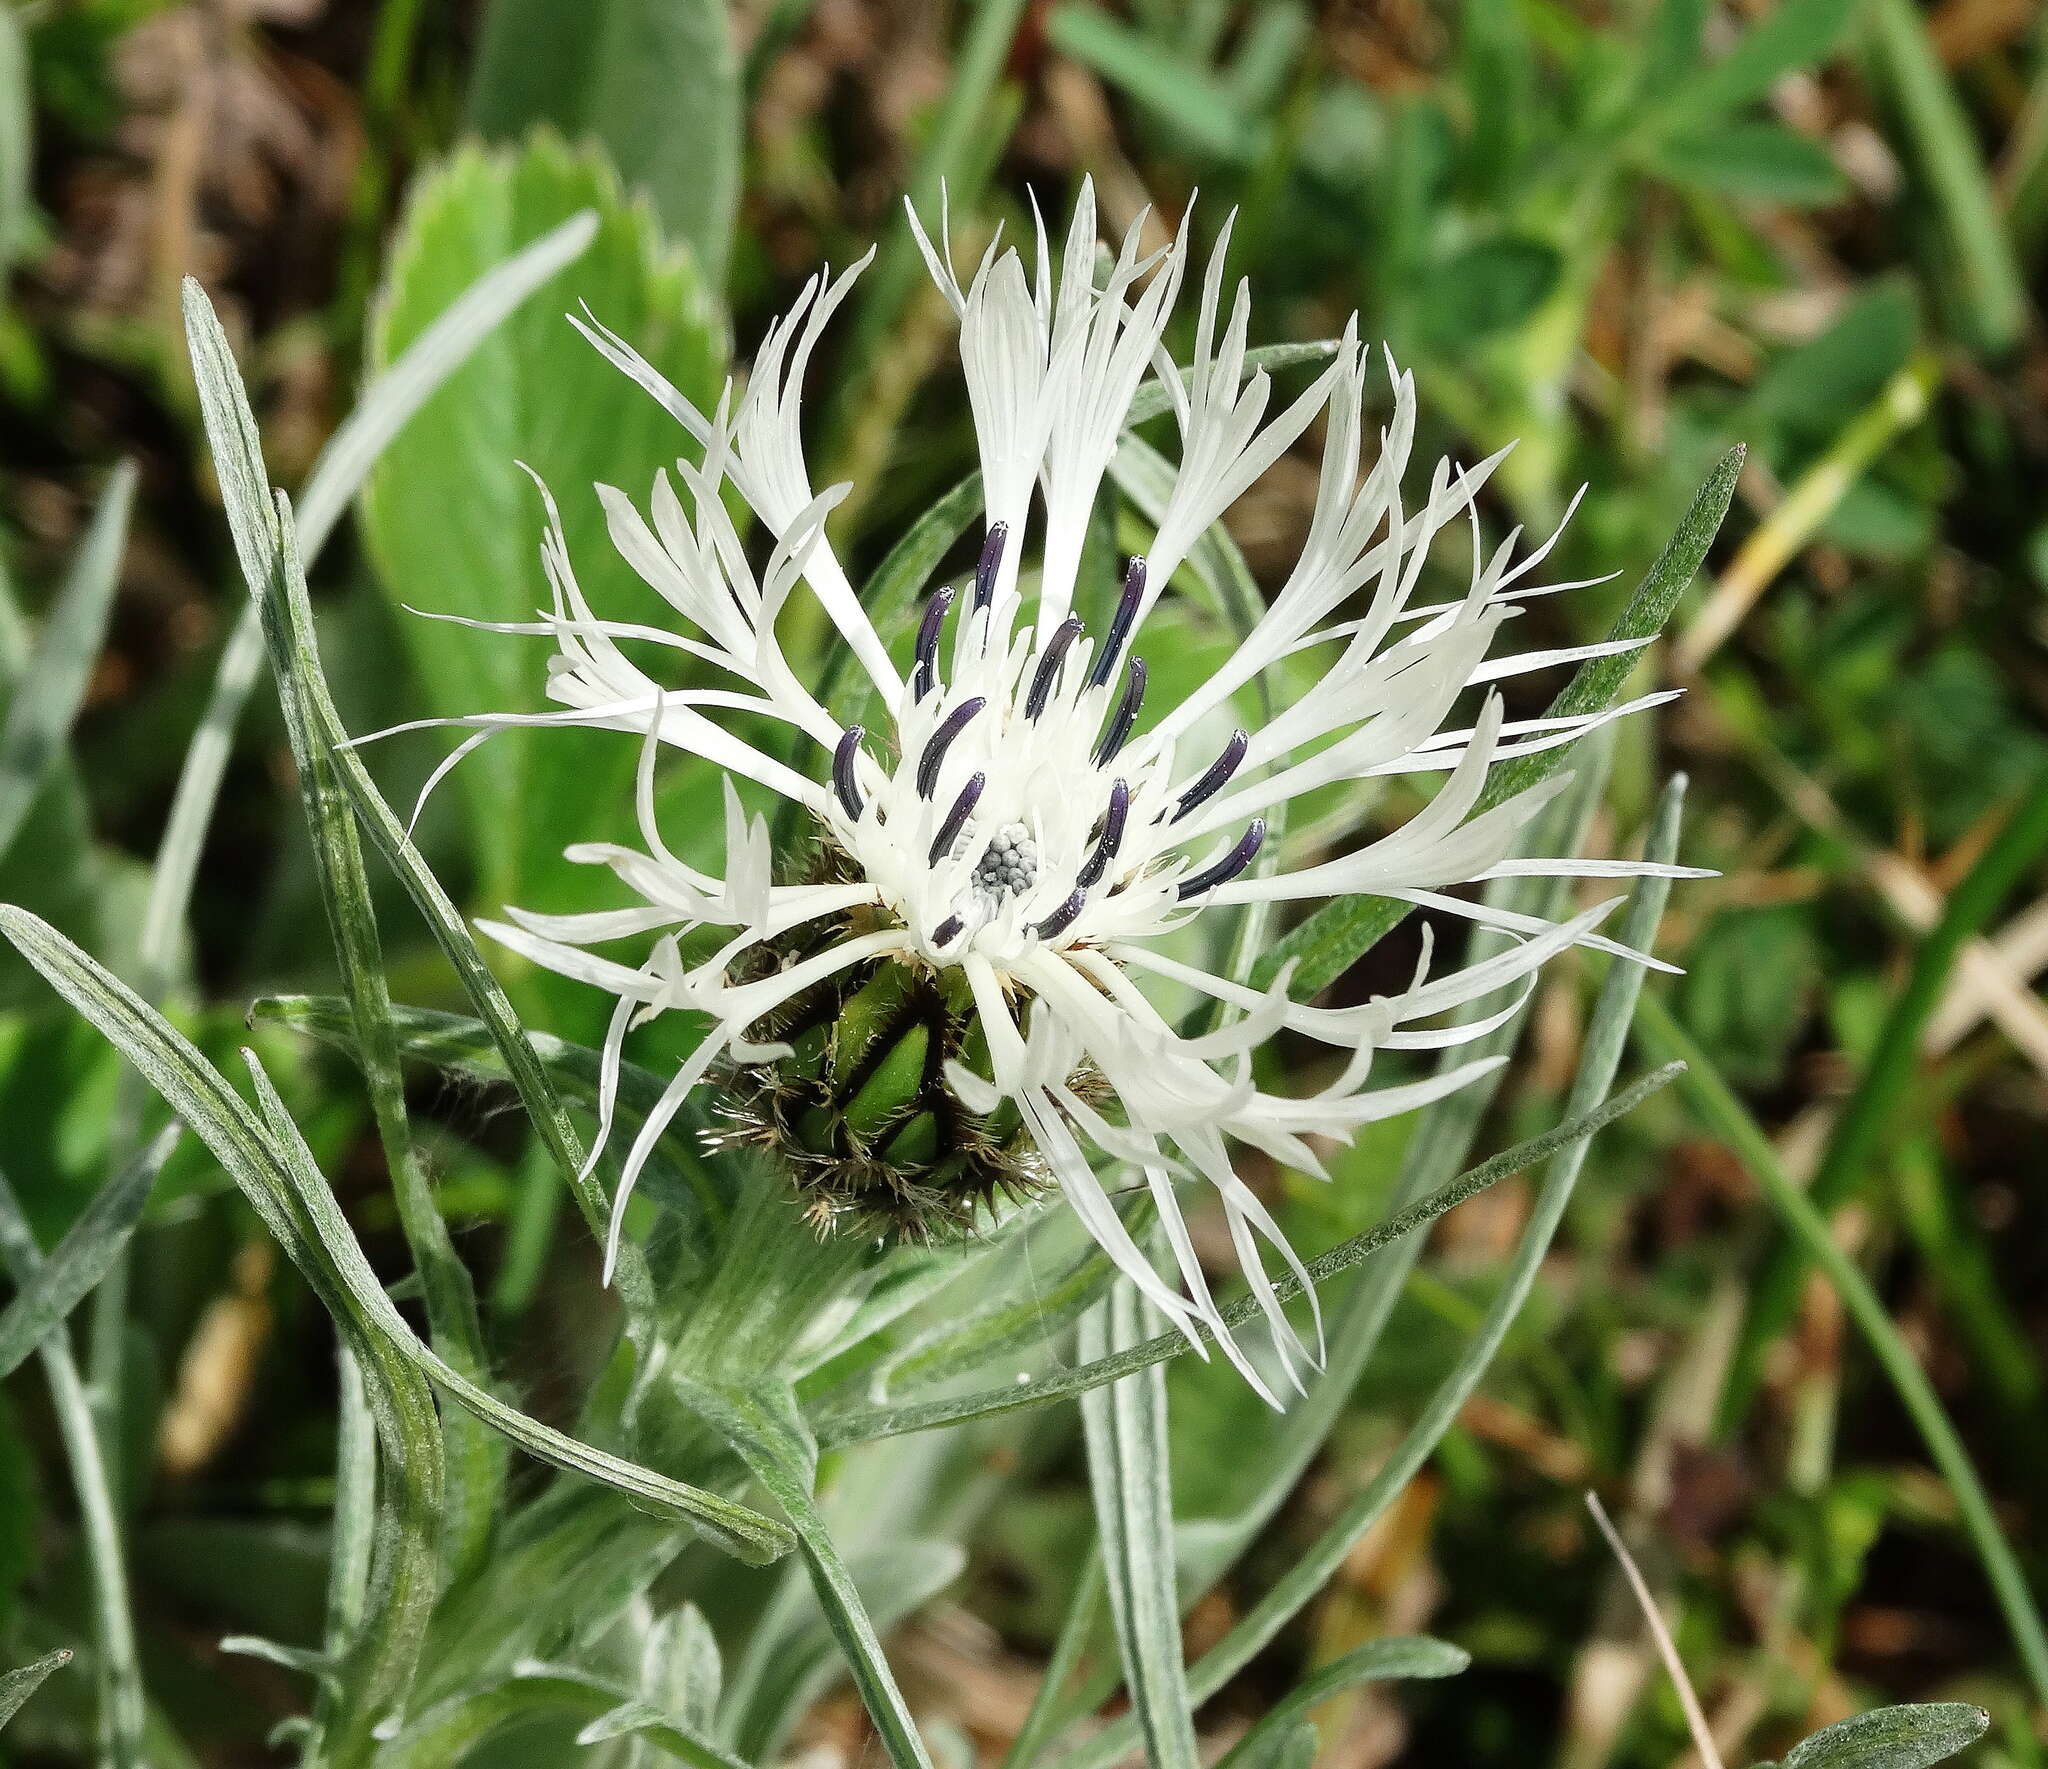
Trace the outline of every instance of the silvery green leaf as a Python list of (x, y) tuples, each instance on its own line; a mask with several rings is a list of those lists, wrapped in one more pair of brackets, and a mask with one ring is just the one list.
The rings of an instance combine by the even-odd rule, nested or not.
[(1923, 1769), (1954, 1756), (1985, 1734), (1990, 1718), (1983, 1708), (1957, 1701), (1883, 1707), (1841, 1720), (1801, 1740), (1783, 1759), (1783, 1769)]
[[(1147, 1762), (1156, 1769), (1195, 1769), (1199, 1758), (1182, 1650), (1176, 1578), (1164, 1370), (1158, 1364), (1086, 1393), (1081, 1402), (1089, 1471), (1110, 1612)], [(1144, 1337), (1146, 1305), (1129, 1285), (1117, 1285), (1082, 1321), (1078, 1354), (1086, 1361), (1128, 1350)]]
[(0, 1727), (4, 1727), (50, 1675), (70, 1662), (74, 1655), (68, 1650), (55, 1650), (27, 1665), (0, 1673)]

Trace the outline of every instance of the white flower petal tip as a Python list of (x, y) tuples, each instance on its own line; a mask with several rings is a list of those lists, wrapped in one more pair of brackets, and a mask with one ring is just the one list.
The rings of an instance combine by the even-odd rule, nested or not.
[[(593, 1165), (610, 1139), (625, 1037), (664, 1013), (700, 1015), (709, 1026), (621, 1155), (604, 1269), (615, 1268), (627, 1201), (661, 1138), (699, 1090), (717, 1090), (719, 1133), (771, 1142), (819, 1221), (864, 1233), (950, 1231), (1006, 1191), (1057, 1189), (1116, 1266), (1205, 1356), (1212, 1342), (1269, 1404), (1302, 1391), (1326, 1356), (1314, 1288), (1277, 1220), (1233, 1165), (1239, 1148), (1319, 1176), (1318, 1148), (1472, 1083), (1496, 1062), (1443, 1063), (1421, 1078), (1372, 1084), (1378, 1053), (1454, 1051), (1506, 1022), (1528, 998), (1542, 964), (1575, 944), (1670, 968), (1597, 932), (1612, 903), (1552, 924), (1452, 894), (1498, 876), (1700, 877), (1699, 868), (1527, 856), (1529, 824), (1565, 774), (1490, 804), (1491, 771), (1668, 700), (1663, 692), (1583, 715), (1507, 719), (1496, 683), (1639, 649), (1640, 642), (1517, 647), (1538, 599), (1602, 579), (1538, 580), (1560, 537), (1483, 543), (1477, 503), (1506, 450), (1468, 467), (1440, 461), (1414, 498), (1415, 380), (1381, 347), (1387, 411), (1367, 424), (1368, 360), (1355, 320), (1289, 398), (1250, 360), (1248, 290), (1226, 279), (1222, 251), (1192, 266), (1188, 231), (1142, 220), (1100, 253), (1090, 187), (1058, 244), (1038, 220), (1033, 251), (993, 241), (969, 271), (954, 260), (943, 191), (934, 229), (910, 213), (916, 248), (954, 313), (986, 504), (977, 563), (931, 593), (893, 657), (833, 550), (829, 520), (848, 487), (814, 488), (800, 423), (806, 368), (857, 274), (818, 274), (765, 337), (749, 378), (703, 412), (586, 309), (572, 323), (675, 418), (693, 447), (650, 477), (646, 501), (599, 487), (611, 545), (669, 610), (659, 626), (603, 619), (587, 602), (543, 486), (545, 603), (532, 621), (470, 624), (551, 641), (547, 711), (482, 715), (437, 778), (482, 738), (520, 724), (616, 729), (638, 741), (637, 844), (580, 843), (567, 858), (614, 872), (629, 906), (482, 923), (510, 951), (612, 994)], [(1429, 945), (1409, 987), (1355, 1007), (1294, 1001), (1292, 967), (1262, 990), (1191, 961), (1187, 932), (1233, 904), (1324, 901), (1358, 893), (1430, 907), (1513, 935), (1494, 956), (1432, 976)], [(1148, 690), (1152, 613), (1169, 582), (1252, 483), (1314, 432), (1319, 462), (1315, 505), (1293, 567), (1222, 663), (1168, 706)], [(1095, 605), (1078, 582), (1082, 548), (1140, 391), (1155, 379), (1178, 443), (1146, 510), (1155, 539)], [(1420, 812), (1363, 840), (1326, 822), (1313, 850), (1277, 855), (1271, 833), (1284, 808), (1311, 793), (1365, 808), (1377, 778), (1441, 778)], [(837, 630), (873, 690), (874, 717), (845, 725), (783, 650), (777, 617), (800, 594)], [(1264, 1331), (1231, 1335), (1181, 1211), (1190, 1184), (1214, 1194)], [(673, 847), (656, 814), (659, 757), (676, 749), (724, 775), (723, 814)], [(779, 873), (757, 794), (786, 800), (824, 834), (818, 866)], [(1265, 1090), (1259, 1053), (1282, 1037), (1329, 1052), (1306, 1096)], [(1445, 529), (1471, 557), (1463, 593), (1420, 592)], [(1140, 1245), (1113, 1196), (1142, 1186), (1153, 1202), (1163, 1249)], [(1164, 339), (1187, 284), (1197, 289), (1190, 359), (1174, 362)], [(1305, 1294), (1308, 1320), (1293, 1323), (1265, 1263), (1276, 1256)], [(665, 687), (626, 648), (645, 644), (683, 667)], [(727, 500), (749, 508), (770, 544), (751, 547)], [(1179, 1029), (1190, 997), (1212, 1010), (1199, 1034)], [(639, 963), (591, 948), (652, 939)], [(1254, 685), (1279, 704), (1248, 718)]]

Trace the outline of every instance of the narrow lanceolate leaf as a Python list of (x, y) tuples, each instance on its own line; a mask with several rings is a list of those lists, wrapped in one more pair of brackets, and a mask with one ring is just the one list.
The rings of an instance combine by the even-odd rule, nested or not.
[[(1156, 1769), (1193, 1769), (1199, 1760), (1181, 1645), (1163, 1365), (1154, 1365), (1128, 1378), (1090, 1391), (1081, 1398), (1090, 1476), (1109, 1602), (1124, 1672), (1149, 1764)], [(1129, 1349), (1142, 1340), (1141, 1300), (1129, 1286), (1119, 1285), (1082, 1321), (1080, 1356), (1091, 1360)]]
[(10, 847), (54, 764), (62, 754), (103, 641), (125, 547), (136, 478), (134, 463), (125, 461), (115, 467), (58, 598), (23, 671), (0, 735), (0, 856)]
[[(1740, 445), (1726, 453), (1697, 494), (1687, 514), (1606, 635), (1610, 641), (1642, 640), (1661, 632), (1679, 598), (1700, 567), (1729, 507), (1746, 452)], [(1329, 903), (1273, 946), (1257, 965), (1253, 982), (1264, 988), (1290, 959), (1298, 961), (1293, 988), (1302, 997), (1326, 987), (1410, 912), (1407, 905), (1390, 899), (1362, 896)], [(1613, 704), (1634, 664), (1633, 654), (1624, 652), (1585, 660), (1547, 710), (1551, 718), (1592, 713)], [(1483, 811), (1544, 780), (1562, 766), (1574, 748), (1570, 745), (1505, 761), (1491, 772), (1478, 802)]]
[[(355, 1042), (403, 1231), (420, 1278), (433, 1348), (460, 1376), (482, 1387), (488, 1379), (482, 1327), (468, 1270), (460, 1262), (413, 1144), (380, 940), (355, 822), (325, 747), (317, 740), (290, 664), (292, 646), (279, 621), (292, 603), (302, 604), (304, 577), (288, 508), (280, 501), (278, 530), (290, 600), (271, 596), (261, 604), (278, 678), (281, 702), (332, 939), (349, 997)], [(472, 1415), (455, 1408), (443, 1421), (448, 1498), (442, 1545), (446, 1573), (451, 1579), (471, 1569), (486, 1550), (496, 1515), (504, 1465), (503, 1446)]]
[[(304, 607), (303, 579), (286, 573), (281, 515), (270, 497), (256, 428), (231, 350), (203, 290), (188, 278), (184, 292), (187, 330), (206, 426), (239, 559), (255, 599), (279, 598), (283, 606), (271, 629), (289, 635), (288, 671), (310, 726), (368, 833), (409, 892), (499, 1048), (510, 1078), (552, 1159), (569, 1183), (587, 1222), (601, 1235), (610, 1203), (584, 1168), (583, 1153), (573, 1126), (503, 989), (484, 963), (465, 922), (380, 794), (346, 739), (326, 687)], [(637, 1246), (625, 1247), (616, 1275), (620, 1295), (636, 1327), (652, 1314), (652, 1292)]]
[(52, 1673), (69, 1663), (73, 1655), (69, 1650), (56, 1650), (26, 1665), (0, 1674), (0, 1728), (4, 1726)]
[(47, 924), (11, 906), (0, 906), (0, 934), (4, 934), (65, 998), (120, 1049), (221, 1161), (339, 1322), (363, 1328), (368, 1343), (390, 1348), (447, 1394), (538, 1458), (604, 1483), (648, 1507), (699, 1528), (720, 1545), (751, 1562), (771, 1559), (792, 1545), (787, 1531), (757, 1513), (576, 1441), (519, 1413), (459, 1376), (417, 1339), (386, 1295), (326, 1187), (302, 1160), (295, 1167), (273, 1135), (195, 1048), (125, 986)]
[(0, 1379), (13, 1372), (100, 1282), (136, 1227), (153, 1184), (179, 1135), (178, 1127), (173, 1124), (99, 1191), (58, 1245), (0, 1315)]
[(1884, 1707), (1834, 1723), (1799, 1742), (1783, 1759), (1783, 1769), (1923, 1769), (1952, 1757), (1983, 1736), (1990, 1723), (1985, 1709), (1959, 1701)]
[(895, 1769), (933, 1769), (860, 1595), (812, 1497), (817, 1450), (787, 1391), (693, 1382), (685, 1378), (676, 1383), (681, 1399), (730, 1444), (789, 1519), (822, 1608), (876, 1731)]
[(1279, 1754), (1303, 1716), (1332, 1695), (1367, 1682), (1414, 1678), (1435, 1679), (1457, 1675), (1470, 1664), (1470, 1654), (1457, 1647), (1426, 1636), (1382, 1638), (1352, 1651), (1310, 1674), (1286, 1693), (1219, 1762), (1216, 1769), (1255, 1769), (1259, 1764), (1280, 1759)]

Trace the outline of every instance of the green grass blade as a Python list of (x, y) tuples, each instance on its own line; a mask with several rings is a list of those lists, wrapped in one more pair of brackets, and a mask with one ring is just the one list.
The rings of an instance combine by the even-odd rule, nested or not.
[(70, 1651), (60, 1649), (49, 1653), (27, 1665), (0, 1674), (0, 1727), (4, 1727), (51, 1674), (69, 1663), (74, 1655)]
[(1344, 1690), (1366, 1682), (1399, 1679), (1439, 1679), (1459, 1674), (1470, 1664), (1470, 1655), (1461, 1649), (1427, 1636), (1381, 1638), (1346, 1654), (1309, 1675), (1293, 1687), (1219, 1761), (1215, 1769), (1250, 1769), (1290, 1735), (1295, 1724), (1319, 1703)]
[(2035, 1599), (1966, 1450), (1928, 1378), (1862, 1270), (1836, 1243), (1827, 1218), (1785, 1171), (1767, 1137), (1709, 1059), (1657, 997), (1643, 1001), (1638, 1028), (1651, 1049), (1676, 1055), (1687, 1064), (1685, 1090), (1703, 1124), (1742, 1161), (1776, 1214), (1832, 1285), (1919, 1433), (1931, 1460), (1949, 1485), (1965, 1531), (1984, 1568), (2038, 1702), (2048, 1705), (2048, 1635)]
[[(1917, 947), (1906, 982), (1884, 1017), (1868, 1063), (1835, 1124), (1806, 1193), (1811, 1206), (1824, 1214), (1838, 1208), (1860, 1189), (1872, 1186), (1885, 1161), (1886, 1145), (1919, 1072), (1924, 1028), (1946, 990), (1960, 954), (2048, 849), (2048, 772), (2043, 772), (1949, 897), (1937, 923)], [(1743, 1416), (1759, 1385), (1764, 1354), (1792, 1317), (1807, 1261), (1797, 1245), (1781, 1242), (1761, 1273), (1722, 1405), (1724, 1421)]]
[[(929, 1429), (1042, 1404), (1079, 1394), (1190, 1350), (1187, 1339), (1175, 1331), (1151, 1338), (1136, 1346), (1023, 1385), (1013, 1383), (957, 1397), (909, 1406), (852, 1408), (825, 1415), (815, 1426), (820, 1448), (832, 1449), (876, 1438)], [(1554, 1155), (1577, 1146), (1675, 1079), (1680, 1071), (1675, 1064), (1650, 1073), (1604, 1103), (1473, 1168), (1405, 1210), (1333, 1248), (1305, 1265), (1312, 1282), (1320, 1283), (1355, 1266), (1492, 1185)], [(1230, 1329), (1264, 1317), (1256, 1299), (1247, 1296), (1223, 1307), (1220, 1317)], [(1299, 1282), (1291, 1273), (1275, 1277), (1272, 1289), (1282, 1303), (1302, 1294)]]
[[(1611, 640), (1641, 639), (1659, 633), (1704, 559), (1729, 506), (1746, 452), (1739, 446), (1725, 454), (1696, 496), (1689, 510), (1605, 637)], [(1299, 959), (1294, 991), (1304, 996), (1326, 987), (1410, 912), (1407, 906), (1385, 898), (1357, 897), (1328, 904), (1274, 945), (1262, 959), (1253, 976), (1254, 986), (1265, 987), (1289, 959)], [(1583, 662), (1548, 710), (1550, 716), (1573, 716), (1597, 711), (1614, 702), (1635, 663), (1633, 653), (1597, 657)], [(1572, 745), (1510, 760), (1492, 771), (1478, 805), (1480, 812), (1551, 776), (1577, 746)]]
[(132, 461), (116, 465), (80, 545), (61, 592), (26, 664), (0, 733), (0, 857), (11, 847), (38, 795), (65, 749), (93, 667), (102, 647), (125, 549), (137, 475)]
[(32, 177), (34, 144), (34, 101), (29, 52), (22, 19), (12, 8), (0, 10), (0, 276), (4, 274), (29, 241), (32, 212)]
[[(1122, 1381), (1089, 1390), (1081, 1399), (1088, 1465), (1110, 1612), (1147, 1762), (1156, 1769), (1194, 1769), (1199, 1760), (1181, 1645), (1163, 1364), (1155, 1364)], [(1083, 1321), (1077, 1349), (1085, 1361), (1128, 1350), (1141, 1340), (1141, 1300), (1128, 1285), (1117, 1285)]]
[[(1012, 43), (1027, 8), (1022, 0), (978, 0), (952, 68), (946, 100), (906, 185), (906, 197), (931, 229), (943, 187), (957, 215), (977, 203), (998, 144), (989, 139), (999, 88)], [(845, 352), (847, 362), (869, 366), (869, 372), (849, 375), (832, 409), (829, 433), (836, 439), (851, 434), (873, 393), (872, 367), (881, 361), (888, 338), (924, 269), (908, 226), (898, 222), (866, 277)], [(1011, 108), (1004, 131), (1014, 126), (1016, 111)]]
[(99, 1283), (132, 1234), (156, 1179), (180, 1134), (174, 1124), (96, 1194), (49, 1257), (38, 1262), (35, 1272), (0, 1316), (0, 1379), (17, 1369)]
[[(1591, 1134), (1580, 1130), (1560, 1148), (1537, 1193), (1527, 1225), (1479, 1329), (1399, 1446), (1278, 1583), (1190, 1671), (1191, 1692), (1198, 1702), (1212, 1694), (1247, 1664), (1322, 1590), (1361, 1538), (1433, 1454), (1497, 1355), (1531, 1290), (1574, 1189)], [(1660, 1086), (1684, 1072), (1676, 1063), (1600, 1104), (1615, 1074), (1639, 993), (1643, 971), (1635, 964), (1617, 963), (1610, 967), (1589, 1023), (1565, 1109), (1580, 1116), (1568, 1128), (1641, 1094), (1650, 1082)], [(1637, 884), (1624, 917), (1620, 939), (1642, 951), (1652, 946), (1670, 881), (1649, 877)], [(1104, 1769), (1130, 1748), (1135, 1728), (1122, 1719), (1060, 1762), (1061, 1769)], [(1646, 859), (1667, 862), (1676, 850), (1683, 782), (1671, 782), (1644, 850)]]
[(1966, 343), (1985, 354), (2002, 355), (2017, 345), (2028, 318), (2028, 291), (1978, 146), (1975, 126), (1965, 111), (1919, 11), (1906, 0), (1868, 0), (1863, 11), (1870, 60), (1899, 113), (1911, 160), (1927, 192), (1946, 250), (1930, 268), (1938, 281), (1947, 282)]
[(786, 1389), (768, 1390), (677, 1379), (676, 1387), (684, 1403), (721, 1434), (781, 1508), (794, 1531), (814, 1589), (872, 1723), (895, 1769), (933, 1769), (861, 1598), (812, 1496), (817, 1451)]
[[(99, 1702), (97, 1721), (101, 1759), (108, 1769), (143, 1769), (146, 1709), (121, 1531), (105, 1459), (66, 1327), (61, 1322), (38, 1346), (79, 1509), (89, 1583)], [(18, 1285), (31, 1286), (42, 1266), (42, 1257), (11, 1185), (0, 1175), (0, 1257)], [(35, 1678), (18, 1693), (16, 1707), (42, 1679), (33, 1665), (12, 1676)], [(56, 1668), (48, 1658), (38, 1664)]]
[[(642, 1505), (695, 1527), (729, 1551), (756, 1563), (772, 1559), (792, 1545), (787, 1530), (754, 1512), (574, 1440), (521, 1414), (462, 1378), (418, 1340), (385, 1293), (279, 1104), (267, 1128), (194, 1047), (128, 988), (45, 922), (13, 906), (0, 905), (0, 930), (53, 987), (127, 1056), (222, 1163), (338, 1321), (358, 1325), (380, 1354), (387, 1347), (446, 1394), (542, 1461), (608, 1485)], [(274, 1099), (267, 1079), (250, 1057), (258, 1092)]]

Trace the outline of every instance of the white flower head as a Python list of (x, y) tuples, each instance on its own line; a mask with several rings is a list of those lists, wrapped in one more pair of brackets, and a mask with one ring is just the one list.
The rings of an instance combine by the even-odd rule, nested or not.
[[(475, 741), (512, 724), (570, 724), (630, 731), (644, 743), (637, 801), (644, 847), (572, 848), (570, 858), (608, 865), (637, 900), (623, 909), (486, 924), (503, 943), (618, 997), (605, 1049), (603, 1143), (627, 1030), (670, 1009), (709, 1015), (710, 1027), (625, 1154), (612, 1229), (656, 1140), (700, 1084), (774, 1101), (780, 1071), (860, 1082), (880, 1056), (846, 1049), (844, 1004), (864, 990), (897, 1017), (886, 1054), (912, 1071), (900, 1109), (859, 1127), (854, 1161), (829, 1127), (807, 1157), (827, 1208), (884, 1194), (955, 1221), (1023, 1171), (1058, 1189), (1119, 1268), (1191, 1339), (1204, 1326), (1263, 1394), (1270, 1387), (1224, 1328), (1181, 1213), (1176, 1181), (1213, 1189), (1290, 1381), (1309, 1355), (1281, 1311), (1264, 1256), (1307, 1276), (1263, 1202), (1232, 1166), (1236, 1144), (1319, 1176), (1315, 1143), (1445, 1095), (1493, 1066), (1468, 1062), (1403, 1085), (1369, 1085), (1376, 1051), (1454, 1048), (1505, 1020), (1545, 960), (1575, 942), (1620, 951), (1593, 931), (1608, 905), (1552, 926), (1443, 894), (1512, 871), (1613, 876), (1647, 867), (1508, 858), (1561, 777), (1482, 808), (1488, 771), (1503, 760), (1568, 743), (1627, 706), (1580, 718), (1506, 721), (1493, 682), (1612, 650), (1602, 645), (1494, 656), (1495, 641), (1525, 598), (1571, 587), (1531, 580), (1551, 546), (1481, 548), (1473, 502), (1499, 460), (1435, 469), (1419, 508), (1402, 501), (1416, 418), (1413, 377), (1386, 363), (1392, 408), (1365, 469), (1367, 362), (1352, 325), (1308, 390), (1273, 414), (1267, 374), (1246, 371), (1247, 293), (1241, 284), (1224, 316), (1222, 244), (1203, 277), (1192, 362), (1176, 368), (1162, 344), (1188, 262), (1187, 234), (1147, 254), (1137, 226), (1100, 262), (1092, 192), (1085, 186), (1062, 253), (990, 247), (966, 284), (920, 226), (916, 238), (960, 325), (960, 352), (986, 486), (985, 543), (972, 576), (929, 597), (901, 672), (835, 556), (826, 520), (848, 486), (813, 492), (799, 433), (801, 378), (825, 323), (859, 272), (815, 278), (763, 342), (750, 383), (707, 416), (595, 320), (579, 329), (678, 418), (700, 456), (655, 476), (646, 506), (599, 486), (615, 547), (675, 612), (675, 630), (603, 620), (580, 593), (551, 503), (542, 553), (553, 605), (517, 630), (551, 637), (550, 714), (479, 716)], [(1327, 900), (1363, 892), (1458, 913), (1514, 936), (1499, 955), (1357, 1007), (1321, 1008), (1198, 967), (1172, 934), (1232, 904)], [(1225, 510), (1322, 416), (1319, 493), (1302, 553), (1229, 660), (1174, 707), (1147, 702), (1146, 621), (1175, 573)], [(1157, 373), (1178, 424), (1178, 459), (1149, 556), (1130, 560), (1115, 607), (1092, 628), (1073, 610), (1083, 539), (1141, 384)], [(716, 877), (672, 853), (654, 822), (654, 756), (670, 745), (809, 812), (826, 858), (801, 877), (776, 877), (765, 820), (748, 818), (728, 778), (725, 874)], [(1329, 785), (1434, 771), (1443, 784), (1417, 816), (1337, 857), (1292, 864), (1267, 839), (1276, 808)], [(783, 656), (776, 617), (801, 590), (830, 616), (885, 712), (868, 726), (839, 724)], [(1265, 1090), (1254, 1053), (1282, 1030), (1333, 1048), (1337, 1078), (1307, 1098)], [(1455, 600), (1419, 606), (1416, 591), (1434, 540), (1453, 523), (1472, 530), (1470, 587)], [(665, 690), (621, 649), (621, 640), (668, 646), (700, 661), (719, 685)], [(1111, 1199), (1139, 1184), (1155, 1199), (1174, 1273), (1156, 1270)], [(1303, 653), (1324, 667), (1267, 721), (1232, 722), (1241, 688), (1304, 680)], [(753, 510), (774, 549), (757, 572), (722, 497), (728, 486)], [(1157, 1002), (1209, 1001), (1208, 1030), (1190, 1035)], [(657, 943), (637, 966), (587, 949), (652, 934)], [(1421, 1023), (1492, 998), (1449, 1029)]]

